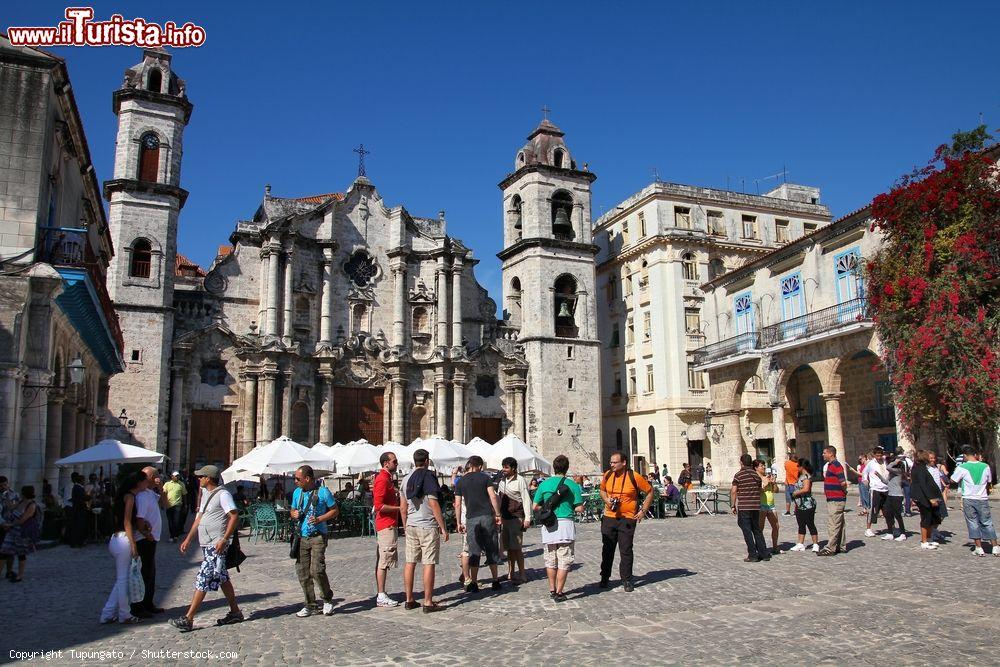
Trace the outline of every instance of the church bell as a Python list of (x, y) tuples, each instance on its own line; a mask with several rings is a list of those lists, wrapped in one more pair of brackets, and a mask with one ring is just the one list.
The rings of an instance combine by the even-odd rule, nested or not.
[(558, 314), (558, 317), (563, 318), (571, 318), (574, 316), (570, 310), (569, 302), (565, 300), (561, 302)]
[(558, 236), (561, 235), (572, 237), (573, 233), (572, 226), (570, 222), (569, 217), (565, 208), (558, 208), (553, 223), (553, 233)]

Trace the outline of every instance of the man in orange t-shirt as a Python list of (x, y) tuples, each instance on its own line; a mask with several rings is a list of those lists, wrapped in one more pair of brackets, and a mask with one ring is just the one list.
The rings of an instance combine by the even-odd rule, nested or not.
[(788, 460), (784, 463), (786, 482), (785, 496), (786, 500), (786, 510), (783, 516), (791, 516), (791, 508), (793, 500), (792, 494), (794, 491), (794, 487), (798, 480), (800, 470), (798, 463), (794, 456), (794, 452), (790, 450), (788, 454)]
[[(620, 553), (620, 574), (625, 592), (632, 592), (633, 541), (636, 525), (645, 517), (653, 498), (652, 487), (642, 475), (637, 475), (628, 469), (624, 454), (617, 451), (611, 454), (609, 471), (605, 473), (600, 488), (600, 494), (605, 504), (605, 512), (602, 518), (602, 555), (600, 588), (606, 588), (609, 582), (616, 546)], [(643, 504), (639, 508), (638, 497), (640, 492), (646, 494)]]

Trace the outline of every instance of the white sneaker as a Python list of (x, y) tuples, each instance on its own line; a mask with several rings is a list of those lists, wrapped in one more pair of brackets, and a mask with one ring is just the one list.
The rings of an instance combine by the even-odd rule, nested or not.
[(376, 599), (376, 606), (386, 608), (397, 607), (400, 603), (397, 601), (384, 594), (379, 594)]
[(813, 544), (811, 548), (812, 552), (817, 553), (819, 553), (820, 549), (819, 545), (817, 544)]
[(334, 606), (332, 602), (324, 602), (322, 607), (322, 611), (323, 615), (328, 616), (332, 616), (334, 612)]
[(899, 536), (894, 538), (894, 542), (895, 541), (899, 542), (906, 541), (907, 538), (905, 534), (900, 534)]
[(311, 616), (313, 612), (309, 606), (305, 606), (295, 614), (300, 618), (305, 618)]
[(788, 551), (794, 552), (798, 552), (805, 551), (806, 549), (805, 545), (801, 543), (797, 543)]
[(1000, 549), (999, 549), (996, 547), (995, 546), (992, 552), (992, 555), (996, 557), (1000, 557)]
[(867, 529), (864, 533), (866, 537), (875, 537), (876, 533), (870, 529)]
[(892, 540), (894, 539), (892, 534), (887, 532), (887, 533), (881, 535), (879, 539), (886, 540)]
[(931, 542), (921, 542), (921, 549), (933, 550), (938, 548), (937, 543)]
[(982, 547), (976, 547), (974, 554), (977, 556), (985, 556), (986, 554)]

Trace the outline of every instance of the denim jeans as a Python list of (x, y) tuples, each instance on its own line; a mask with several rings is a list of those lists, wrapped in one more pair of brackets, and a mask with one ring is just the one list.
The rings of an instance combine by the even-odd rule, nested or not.
[(870, 486), (865, 483), (859, 483), (859, 494), (862, 507), (867, 510), (871, 508), (871, 493)]
[(982, 500), (963, 498), (963, 512), (966, 521), (970, 539), (977, 540), (996, 540), (996, 533), (993, 524), (988, 500)]

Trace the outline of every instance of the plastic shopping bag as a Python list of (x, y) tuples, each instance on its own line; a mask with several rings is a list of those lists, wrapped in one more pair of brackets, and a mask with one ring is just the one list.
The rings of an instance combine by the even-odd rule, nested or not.
[(143, 600), (145, 593), (145, 586), (141, 571), (141, 561), (138, 559), (132, 559), (129, 572), (128, 581), (128, 598), (130, 603), (137, 603)]

